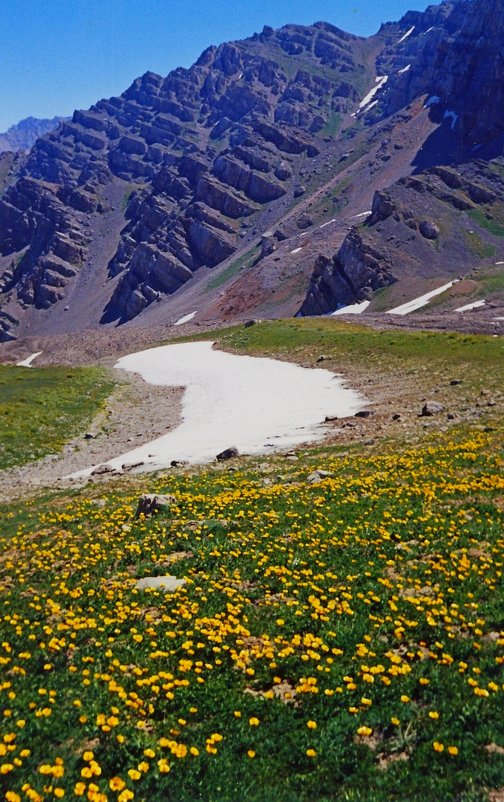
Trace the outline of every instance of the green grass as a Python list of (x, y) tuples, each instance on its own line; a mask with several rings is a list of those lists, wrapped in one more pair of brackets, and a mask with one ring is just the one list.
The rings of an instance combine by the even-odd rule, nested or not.
[(217, 338), (224, 348), (250, 353), (283, 356), (295, 355), (297, 359), (309, 361), (321, 353), (331, 356), (342, 368), (359, 364), (365, 369), (377, 365), (386, 372), (403, 372), (412, 366), (451, 367), (455, 370), (463, 369), (477, 381), (481, 378), (481, 370), (495, 371), (498, 376), (504, 378), (504, 345), (501, 339), (456, 333), (447, 334), (439, 332), (376, 331), (357, 324), (345, 324), (328, 318), (267, 321), (249, 328), (235, 327), (220, 334), (211, 333), (212, 338)]
[(85, 427), (111, 391), (113, 383), (106, 371), (95, 368), (29, 368), (0, 366), (0, 466), (6, 468), (23, 464), (60, 450), (64, 444)]
[(503, 266), (491, 270), (483, 272), (477, 279), (483, 286), (485, 294), (503, 292), (504, 290), (504, 273)]
[[(490, 789), (504, 787), (504, 720), (502, 716), (504, 648), (503, 429), (497, 408), (484, 405), (474, 427), (465, 421), (444, 433), (429, 428), (407, 444), (399, 437), (381, 437), (374, 422), (375, 445), (298, 448), (296, 463), (279, 456), (237, 459), (232, 472), (224, 465), (119, 479), (1, 507), (0, 558), (0, 704), (0, 777), (6, 801), (63, 799), (176, 802), (488, 802)], [(482, 389), (499, 392), (504, 384), (503, 340), (455, 334), (372, 330), (327, 319), (298, 319), (203, 333), (232, 351), (277, 356), (309, 364), (325, 353), (324, 366), (369, 376), (372, 388), (381, 374), (389, 376), (397, 401), (405, 386), (414, 385), (416, 399), (432, 387), (444, 388), (460, 406), (479, 403)], [(162, 574), (186, 578), (185, 586), (173, 594), (135, 590), (136, 578)], [(146, 519), (134, 515), (141, 492), (172, 494), (171, 510)], [(307, 477), (318, 468), (330, 474), (313, 485)], [(448, 378), (461, 375), (463, 384), (451, 388)]]
[(468, 213), (471, 218), (482, 228), (497, 237), (504, 237), (504, 225), (494, 219), (488, 219), (484, 211), (480, 208), (472, 208)]
[[(0, 742), (7, 745), (0, 763), (4, 790), (21, 796), (28, 785), (39, 799), (102, 794), (120, 802), (134, 799), (194, 802), (330, 802), (485, 802), (487, 789), (504, 786), (504, 758), (491, 746), (504, 747), (502, 666), (504, 639), (502, 629), (503, 489), (500, 435), (458, 433), (410, 449), (380, 448), (380, 453), (342, 457), (333, 449), (301, 453), (298, 464), (272, 459), (266, 472), (252, 460), (233, 473), (208, 469), (83, 491), (3, 509), (0, 574), (0, 659), (4, 672)], [(139, 490), (173, 494), (171, 513), (144, 520), (133, 517)], [(174, 594), (135, 591), (135, 578), (166, 572), (187, 578), (186, 587)], [(315, 467), (333, 474), (315, 486), (306, 479)]]
[(342, 121), (341, 115), (337, 112), (331, 112), (329, 117), (324, 127), (320, 132), (320, 136), (329, 136), (334, 137), (340, 128)]
[(465, 231), (463, 233), (467, 247), (472, 254), (477, 257), (483, 259), (495, 256), (496, 250), (495, 246), (487, 242), (484, 242), (475, 232)]
[(259, 252), (259, 248), (256, 246), (247, 252), (238, 259), (233, 262), (221, 273), (208, 283), (207, 287), (208, 291), (216, 289), (238, 274), (243, 269), (249, 268)]

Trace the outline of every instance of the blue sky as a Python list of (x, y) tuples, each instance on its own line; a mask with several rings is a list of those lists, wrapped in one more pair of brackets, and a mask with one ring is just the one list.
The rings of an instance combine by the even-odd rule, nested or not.
[(190, 0), (0, 0), (2, 27), (2, 46), (0, 50), (0, 132), (26, 116), (46, 117), (71, 114), (74, 108), (86, 108), (101, 98), (119, 94), (127, 88), (134, 78), (150, 70), (164, 75), (177, 66), (188, 67), (208, 45), (249, 36), (266, 24), (277, 27), (290, 22), (306, 25), (322, 19), (358, 35), (369, 35), (377, 31), (382, 21), (398, 20), (409, 8), (423, 10), (429, 3), (425, 0), (379, 0), (364, 2), (360, 0)]

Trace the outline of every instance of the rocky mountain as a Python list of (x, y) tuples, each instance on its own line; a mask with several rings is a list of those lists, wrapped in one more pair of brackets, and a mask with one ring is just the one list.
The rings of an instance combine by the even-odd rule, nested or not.
[(119, 97), (100, 101), (37, 141), (25, 160), (4, 168), (0, 205), (0, 324), (4, 340), (29, 333), (77, 330), (98, 325), (168, 321), (197, 308), (199, 320), (231, 320), (247, 315), (321, 314), (367, 298), (378, 308), (448, 278), (493, 270), (504, 230), (504, 163), (500, 159), (504, 121), (500, 57), (504, 0), (457, 0), (407, 14), (397, 23), (386, 23), (374, 37), (361, 39), (324, 22), (305, 27), (290, 25), (276, 31), (267, 27), (247, 40), (208, 48), (191, 69), (177, 69), (164, 78), (148, 72)]
[(51, 119), (38, 119), (31, 116), (22, 120), (18, 123), (10, 127), (6, 132), (0, 133), (0, 154), (7, 151), (12, 152), (30, 150), (38, 138), (56, 129), (61, 121), (66, 118), (60, 117), (55, 117)]

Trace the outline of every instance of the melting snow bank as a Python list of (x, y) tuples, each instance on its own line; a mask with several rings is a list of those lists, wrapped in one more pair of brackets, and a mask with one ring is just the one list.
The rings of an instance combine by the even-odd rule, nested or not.
[(375, 80), (376, 81), (376, 85), (362, 100), (359, 104), (359, 110), (362, 110), (372, 102), (375, 96), (380, 89), (387, 83), (389, 76), (377, 76)]
[(473, 302), (465, 305), (454, 310), (457, 312), (464, 312), (483, 307), (487, 304), (485, 300), (478, 300), (480, 301)]
[(197, 313), (197, 310), (187, 314), (176, 321), (173, 325), (178, 326), (182, 325), (188, 322), (194, 318)]
[(415, 30), (415, 26), (413, 26), (398, 40), (397, 44), (400, 44), (406, 40)]
[[(364, 399), (354, 391), (344, 387), (341, 379), (327, 370), (306, 368), (272, 359), (238, 356), (214, 350), (210, 341), (163, 346), (120, 358), (115, 367), (140, 374), (148, 383), (167, 386), (185, 386), (182, 423), (172, 432), (107, 462), (110, 467), (120, 470), (123, 464), (144, 463), (143, 469), (155, 470), (169, 466), (172, 460), (184, 460), (194, 463), (208, 462), (224, 449), (234, 446), (242, 453), (257, 454), (323, 439), (328, 430), (321, 422), (327, 416), (343, 417), (352, 415), (363, 406)], [(73, 473), (70, 478), (88, 476), (94, 468)]]
[(335, 316), (347, 314), (360, 314), (365, 311), (370, 304), (370, 300), (366, 300), (362, 302), (342, 307), (331, 313), (331, 316)]
[(454, 280), (434, 290), (395, 308), (385, 314), (406, 315), (424, 306), (434, 297), (444, 292), (459, 280)]
[(22, 361), (16, 363), (16, 366), (27, 367), (31, 367), (33, 362), (38, 356), (42, 354), (42, 352), (35, 352), (35, 353), (29, 356), (29, 357)]

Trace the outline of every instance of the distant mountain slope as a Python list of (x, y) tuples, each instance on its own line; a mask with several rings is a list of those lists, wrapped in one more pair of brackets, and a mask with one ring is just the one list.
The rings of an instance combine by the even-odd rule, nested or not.
[(29, 150), (38, 138), (56, 129), (61, 121), (66, 118), (60, 117), (55, 117), (51, 119), (38, 119), (31, 116), (22, 120), (18, 123), (12, 126), (5, 132), (0, 134), (0, 152), (10, 151)]
[(247, 40), (208, 48), (190, 69), (176, 69), (165, 78), (148, 72), (119, 97), (103, 100), (37, 141), (25, 161), (10, 170), (0, 205), (0, 326), (5, 340), (26, 333), (67, 331), (127, 322), (172, 321), (197, 308), (199, 319), (233, 319), (250, 314), (266, 316), (325, 313), (345, 304), (382, 297), (386, 288), (391, 301), (480, 266), (493, 266), (499, 250), (504, 201), (499, 154), (503, 152), (504, 105), (489, 102), (503, 92), (498, 44), (502, 39), (504, 0), (458, 0), (407, 14), (397, 23), (387, 23), (369, 40), (353, 36), (325, 23), (264, 30)]

